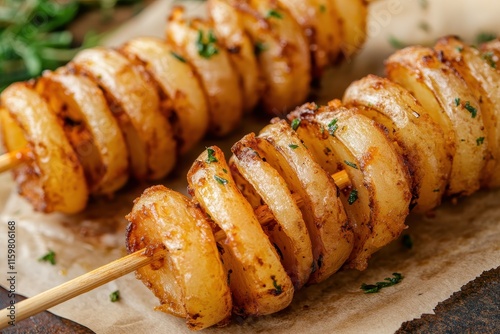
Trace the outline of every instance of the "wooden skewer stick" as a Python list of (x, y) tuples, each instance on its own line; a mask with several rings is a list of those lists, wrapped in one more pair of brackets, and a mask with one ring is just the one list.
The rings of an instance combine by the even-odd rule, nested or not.
[[(146, 249), (142, 249), (110, 263), (69, 281), (16, 304), (15, 313), (15, 322), (20, 321), (96, 288), (147, 265), (160, 258), (168, 256), (165, 250), (158, 250), (152, 254)], [(263, 226), (274, 220), (274, 217), (267, 205), (262, 205), (255, 210), (256, 217)], [(345, 170), (337, 173), (332, 176), (337, 186), (341, 189), (347, 188), (350, 184), (349, 176)], [(12, 320), (9, 316), (10, 310), (4, 309), (0, 311), (0, 329), (6, 328)], [(223, 241), (226, 237), (224, 231), (220, 230), (215, 235), (215, 241)], [(299, 206), (302, 206), (302, 199), (297, 195), (293, 196)]]
[(12, 169), (16, 167), (25, 161), (26, 157), (29, 153), (29, 148), (25, 148), (15, 151), (9, 152), (2, 155), (0, 155), (0, 173), (2, 173)]

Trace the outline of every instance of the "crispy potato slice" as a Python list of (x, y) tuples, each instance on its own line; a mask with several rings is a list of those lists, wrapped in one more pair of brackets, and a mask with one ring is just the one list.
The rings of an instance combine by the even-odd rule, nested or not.
[[(327, 148), (333, 150), (337, 160), (355, 158), (351, 160), (344, 160), (344, 167), (349, 174), (353, 187), (349, 192), (343, 194), (345, 207), (349, 217), (352, 221), (355, 238), (353, 250), (346, 266), (360, 270), (366, 269), (369, 257), (376, 251), (390, 242), (396, 239), (405, 228), (405, 219), (408, 214), (411, 197), (409, 176), (401, 158), (396, 153), (381, 129), (376, 126), (373, 121), (356, 110), (341, 107), (339, 101), (331, 101), (328, 107), (319, 108), (317, 111), (304, 108), (299, 116), (301, 120), (300, 127), (305, 126), (311, 130), (316, 131), (318, 137), (332, 144)], [(344, 147), (351, 152), (352, 158), (344, 152)], [(365, 221), (368, 214), (369, 220)], [(358, 205), (357, 209), (352, 205)]]
[(19, 166), (13, 169), (14, 177), (18, 185), (20, 194), (29, 200), (36, 210), (47, 212), (58, 211), (69, 214), (76, 213), (84, 209), (88, 198), (88, 188), (86, 183), (83, 169), (60, 124), (47, 103), (35, 90), (29, 83), (16, 83), (11, 85), (3, 91), (0, 97), (1, 131), (5, 149), (10, 152), (28, 148), (30, 152), (29, 159)]
[(201, 81), (208, 99), (210, 118), (209, 132), (218, 136), (226, 135), (239, 125), (243, 114), (243, 101), (237, 74), (232, 65), (226, 50), (219, 45), (213, 31), (207, 23), (199, 20), (186, 21), (184, 17), (184, 8), (175, 7), (172, 11), (168, 21), (166, 32), (167, 41), (177, 53), (187, 60), (194, 68)]
[(300, 26), (286, 9), (272, 0), (251, 0), (247, 1), (238, 1), (236, 7), (247, 32), (259, 51), (258, 60), (265, 79), (266, 89), (263, 99), (263, 106), (267, 112), (277, 115), (284, 115), (289, 110), (305, 100), (309, 93), (311, 78), (311, 67), (309, 46)]
[(209, 115), (206, 97), (200, 83), (193, 70), (182, 57), (178, 56), (163, 40), (151, 37), (142, 37), (131, 40), (123, 45), (121, 49), (124, 53), (141, 60), (148, 71), (158, 84), (171, 107), (171, 112), (176, 116), (170, 118), (177, 138), (180, 153), (185, 153), (205, 135), (209, 125)]
[(311, 242), (308, 231), (300, 210), (286, 183), (276, 170), (261, 158), (257, 152), (258, 146), (254, 133), (246, 136), (234, 145), (232, 149), (234, 155), (232, 161), (241, 174), (256, 190), (263, 202), (273, 214), (275, 221), (263, 227), (265, 232), (278, 250), (284, 266), (296, 289), (301, 288), (308, 280), (312, 270), (313, 259)]
[(283, 7), (286, 8), (303, 29), (304, 33), (308, 40), (312, 59), (312, 73), (314, 78), (320, 79), (326, 67), (335, 61), (338, 57), (341, 51), (342, 33), (341, 25), (339, 19), (336, 6), (333, 1), (327, 0), (279, 0), (279, 4)]
[(476, 139), (477, 145), (485, 145), (483, 138), (487, 136), (488, 148), (491, 155), (486, 164), (482, 177), (482, 185), (489, 187), (496, 187), (500, 186), (500, 73), (495, 70), (495, 65), (493, 57), (489, 58), (476, 49), (469, 46), (461, 41), (456, 37), (446, 37), (439, 40), (433, 49), (441, 53), (445, 62), (453, 67), (460, 75), (464, 79), (472, 93), (480, 103), (485, 129), (483, 136)]
[(125, 57), (116, 51), (99, 47), (79, 52), (70, 64), (69, 69), (88, 76), (104, 89), (105, 95), (112, 110), (116, 115), (125, 138), (131, 159), (132, 172), (137, 179), (160, 179), (173, 169), (177, 158), (176, 145), (170, 124), (160, 111), (159, 97), (156, 88), (152, 82), (145, 79), (137, 67)]
[(248, 112), (252, 111), (260, 100), (264, 91), (264, 81), (257, 60), (255, 53), (255, 47), (249, 37), (245, 32), (243, 23), (234, 6), (234, 3), (230, 0), (208, 0), (207, 6), (210, 17), (213, 22), (213, 29), (219, 43), (227, 49), (229, 57), (235, 69), (238, 73), (242, 90), (244, 110)]
[(129, 222), (126, 239), (127, 249), (129, 253), (143, 249), (152, 256), (155, 252), (165, 252), (165, 256), (136, 271), (136, 276), (159, 298), (161, 305), (155, 309), (180, 317), (184, 317), (189, 328), (195, 330), (203, 329), (225, 320), (231, 315), (232, 305), (226, 274), (222, 265), (211, 227), (202, 211), (185, 196), (161, 186), (148, 188), (135, 202), (131, 213), (126, 217)]
[(445, 151), (444, 133), (432, 119), (427, 112), (409, 92), (400, 86), (386, 79), (371, 75), (351, 84), (346, 90), (343, 100), (346, 106), (360, 107), (361, 112), (383, 126), (392, 142), (396, 142), (395, 148), (399, 154), (403, 156), (412, 176), (412, 187), (415, 192), (413, 205), (416, 212), (426, 212), (438, 206), (446, 188), (451, 168), (451, 156)]
[(368, 16), (368, 4), (366, 0), (327, 0), (333, 3), (337, 10), (337, 13), (340, 19), (340, 25), (342, 29), (342, 41), (341, 46), (343, 54), (346, 59), (350, 59), (353, 55), (359, 51), (363, 45), (367, 37), (366, 27)]
[(112, 114), (100, 89), (89, 78), (59, 71), (55, 72), (45, 72), (36, 85), (36, 89), (47, 101), (64, 126), (63, 128), (83, 167), (90, 191), (94, 194), (111, 194), (123, 186), (128, 179), (129, 164), (126, 144), (117, 122)]
[(256, 140), (258, 152), (272, 167), (276, 169), (286, 182), (291, 191), (300, 195), (303, 202), (301, 210), (311, 238), (314, 259), (313, 268), (309, 283), (315, 283), (323, 281), (337, 271), (348, 258), (353, 246), (353, 235), (343, 206), (338, 196), (337, 189), (332, 179), (315, 161), (307, 149), (288, 124), (284, 121), (277, 121), (262, 130)]
[(231, 175), (223, 154), (219, 148), (212, 146), (202, 153), (193, 165), (188, 173), (188, 180), (190, 192), (200, 204), (203, 209), (211, 218), (226, 233), (226, 239), (218, 244), (222, 249), (222, 259), (227, 272), (236, 312), (248, 315), (262, 315), (276, 312), (288, 306), (292, 299), (294, 291), (293, 285), (281, 263), (278, 254), (263, 231), (250, 205), (238, 190), (236, 185)]
[(430, 114), (433, 119), (444, 131), (447, 144), (447, 151), (453, 153), (453, 160), (447, 192), (448, 195), (467, 195), (471, 194), (479, 189), (482, 171), (488, 158), (488, 145), (487, 138), (484, 139), (484, 145), (478, 145), (478, 139), (485, 136), (483, 118), (480, 105), (464, 81), (448, 66), (440, 61), (435, 51), (424, 47), (410, 47), (394, 53), (386, 62), (386, 69), (389, 79), (401, 85), (412, 93)]

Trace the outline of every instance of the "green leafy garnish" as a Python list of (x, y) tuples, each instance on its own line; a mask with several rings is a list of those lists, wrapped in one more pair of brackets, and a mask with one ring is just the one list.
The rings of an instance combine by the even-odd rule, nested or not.
[(282, 286), (278, 284), (275, 278), (275, 276), (271, 276), (271, 278), (273, 282), (274, 290), (273, 289), (273, 294), (277, 296), (278, 295), (279, 295), (283, 292), (282, 290)]
[(219, 53), (219, 50), (218, 50), (216, 45), (217, 39), (214, 34), (212, 30), (209, 30), (208, 35), (206, 39), (204, 37), (204, 32), (201, 30), (198, 31), (198, 36), (196, 41), (196, 45), (198, 52), (198, 54), (202, 57), (206, 59), (208, 59), (215, 55)]
[(301, 121), (299, 118), (294, 119), (291, 123), (291, 128), (295, 131), (297, 130), (300, 125)]
[(461, 99), (457, 97), (454, 101), (455, 101), (455, 105), (458, 107), (460, 105), (461, 101)]
[(345, 160), (345, 162), (344, 160), (345, 164), (355, 169), (358, 169), (357, 165), (355, 163)]
[(385, 278), (384, 281), (375, 283), (376, 284), (367, 284), (363, 283), (360, 288), (366, 293), (377, 293), (383, 288), (389, 287), (397, 284), (401, 282), (401, 280), (405, 277), (401, 275), (403, 274), (397, 273), (392, 273), (393, 277), (391, 278)]
[(272, 10), (269, 10), (266, 16), (266, 18), (270, 18), (273, 17), (278, 19), (282, 19), (283, 17), (283, 15), (281, 13), (274, 9), (270, 9)]
[(261, 42), (256, 42), (254, 46), (254, 51), (255, 55), (259, 55), (263, 52), (267, 50), (267, 45), (265, 43)]
[(479, 44), (485, 43), (493, 40), (497, 38), (497, 36), (495, 33), (485, 32), (480, 32), (476, 37), (476, 43)]
[(55, 265), (56, 263), (55, 257), (56, 255), (54, 251), (49, 249), (48, 253), (44, 255), (38, 259), (41, 262), (48, 262), (52, 265)]
[(111, 302), (115, 302), (119, 301), (120, 297), (120, 295), (119, 290), (117, 290), (113, 292), (109, 295), (110, 299)]
[(292, 149), (297, 149), (299, 146), (295, 144), (291, 144), (288, 146)]
[(338, 119), (333, 119), (328, 125), (328, 130), (331, 136), (334, 136), (336, 131), (338, 128), (338, 123), (337, 125)]
[(321, 13), (325, 13), (326, 11), (326, 6), (323, 4), (321, 4), (320, 7), (320, 11)]
[(218, 159), (215, 157), (215, 153), (214, 149), (210, 148), (207, 148), (207, 154), (208, 156), (206, 160), (207, 163), (213, 163), (218, 162)]
[(487, 52), (482, 55), (482, 57), (485, 61), (486, 60), (491, 67), (496, 69), (496, 65), (495, 56), (493, 52)]
[(175, 58), (184, 63), (186, 63), (186, 59), (184, 58), (180, 55), (173, 51), (171, 51), (171, 55)]
[(476, 139), (477, 146), (479, 146), (483, 144), (485, 139), (485, 137), (480, 137)]
[(394, 36), (390, 36), (388, 41), (393, 48), (397, 49), (401, 49), (406, 47), (407, 45), (395, 37)]
[(471, 105), (469, 101), (468, 100), (465, 104), (465, 109), (471, 113), (471, 117), (474, 118), (477, 116), (477, 109)]
[(355, 203), (358, 198), (358, 191), (356, 189), (352, 189), (349, 195), (348, 200), (349, 205), (351, 205)]
[(229, 182), (229, 181), (223, 178), (216, 175), (214, 175), (214, 178), (219, 184), (224, 185), (228, 184)]

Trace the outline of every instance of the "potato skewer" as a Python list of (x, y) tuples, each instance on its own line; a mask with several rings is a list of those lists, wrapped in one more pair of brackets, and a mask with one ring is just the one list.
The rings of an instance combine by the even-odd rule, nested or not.
[[(154, 38), (135, 38), (116, 50), (98, 47), (81, 51), (69, 64), (28, 83), (16, 83), (7, 88), (0, 97), (0, 127), (6, 152), (12, 152), (29, 147), (26, 162), (13, 168), (19, 190), (33, 205), (35, 210), (47, 212), (56, 211), (71, 214), (83, 210), (90, 196), (111, 195), (123, 186), (131, 175), (139, 180), (155, 180), (163, 178), (172, 171), (180, 154), (185, 153), (207, 134), (223, 137), (239, 126), (244, 112), (252, 110), (260, 103), (267, 112), (281, 115), (307, 99), (313, 74), (317, 80), (326, 67), (352, 55), (363, 44), (368, 4), (357, 0), (351, 5), (343, 5), (350, 0), (317, 0), (308, 2), (211, 0), (207, 2), (208, 20), (186, 20), (181, 6), (172, 10), (165, 32), (165, 40)], [(45, 117), (46, 132), (64, 133), (56, 146), (46, 145), (40, 150), (38, 141), (28, 129)], [(63, 145), (65, 153), (57, 159), (58, 168), (50, 172), (68, 175), (46, 175), (50, 171), (39, 164), (51, 155), (56, 156)], [(340, 10), (356, 10), (358, 18), (345, 29), (340, 20)], [(31, 109), (52, 115), (35, 114), (33, 119), (23, 119), (19, 101), (24, 99)], [(353, 41), (349, 29), (355, 29), (363, 35)], [(63, 201), (71, 192), (80, 193), (75, 200)], [(319, 31), (311, 36), (312, 29)], [(310, 13), (303, 18), (302, 12)]]

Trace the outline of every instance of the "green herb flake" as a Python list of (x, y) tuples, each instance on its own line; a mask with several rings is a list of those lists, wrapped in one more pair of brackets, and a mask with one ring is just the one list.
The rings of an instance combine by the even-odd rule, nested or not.
[(487, 62), (492, 68), (496, 69), (496, 64), (495, 57), (494, 53), (490, 51), (491, 52), (487, 52), (482, 55), (482, 58), (487, 61)]
[(186, 63), (186, 59), (182, 57), (182, 56), (177, 53), (173, 51), (171, 51), (171, 55), (175, 58), (183, 63)]
[(223, 168), (223, 171), (226, 175), (228, 173), (227, 169)]
[(349, 195), (348, 200), (349, 205), (350, 205), (354, 204), (357, 200), (358, 198), (358, 191), (356, 189), (352, 189)]
[(281, 13), (274, 9), (270, 9), (272, 10), (269, 10), (266, 16), (267, 19), (272, 18), (282, 19), (283, 17), (283, 15)]
[(462, 53), (464, 49), (462, 46), (458, 46), (455, 48), (457, 52)]
[(109, 296), (111, 302), (116, 302), (120, 300), (120, 294), (119, 290), (115, 290), (117, 291), (112, 292)]
[(224, 185), (228, 184), (229, 182), (229, 181), (223, 178), (216, 175), (214, 175), (214, 178), (219, 184)]
[(338, 119), (334, 118), (328, 125), (328, 130), (331, 136), (334, 136), (336, 131), (338, 128), (338, 123), (337, 125)]
[(390, 36), (388, 41), (391, 46), (396, 49), (401, 49), (406, 47), (407, 45), (395, 37), (394, 36)]
[(295, 148), (296, 150), (299, 146), (295, 144), (290, 144), (289, 146), (290, 148), (295, 150)]
[(469, 101), (468, 100), (465, 104), (465, 109), (471, 113), (471, 117), (474, 118), (477, 116), (477, 109), (471, 105)]
[(392, 273), (393, 277), (389, 278), (385, 278), (384, 281), (375, 283), (376, 284), (367, 284), (363, 283), (360, 288), (367, 294), (372, 293), (377, 293), (383, 288), (389, 287), (400, 283), (404, 277), (402, 274), (398, 273)]
[(38, 261), (43, 262), (48, 262), (52, 265), (55, 265), (56, 263), (55, 255), (56, 257), (56, 255), (54, 251), (49, 249), (48, 253), (39, 258)]
[(267, 50), (268, 48), (266, 44), (262, 42), (256, 42), (254, 46), (254, 51), (255, 55), (259, 55), (263, 52)]
[(277, 296), (281, 294), (283, 292), (282, 287), (282, 286), (278, 284), (274, 275), (270, 277), (271, 278), (273, 282), (274, 290), (272, 291), (273, 295)]
[(214, 34), (212, 30), (209, 30), (208, 35), (206, 40), (204, 37), (204, 32), (201, 30), (198, 31), (198, 36), (196, 42), (196, 46), (198, 50), (198, 54), (202, 57), (206, 59), (208, 59), (215, 55), (219, 53), (219, 51), (216, 46), (217, 39)]
[(297, 130), (300, 125), (301, 121), (299, 118), (295, 118), (291, 123), (291, 128), (295, 131)]
[(439, 190), (441, 189), (437, 188), (433, 190), (433, 192), (437, 192), (436, 193), (441, 191)]
[(218, 159), (214, 156), (215, 152), (214, 149), (210, 148), (207, 148), (207, 152), (208, 156), (206, 160), (207, 163), (213, 163), (218, 162)]
[(485, 137), (480, 137), (476, 139), (477, 146), (479, 146), (483, 144), (485, 139)]
[(479, 44), (489, 42), (497, 38), (497, 36), (495, 33), (485, 32), (480, 32), (476, 37), (476, 43)]
[(455, 105), (458, 107), (460, 105), (461, 101), (461, 99), (457, 97), (454, 101), (455, 101)]
[(325, 13), (326, 11), (326, 6), (323, 4), (321, 4), (319, 8), (321, 13)]
[(358, 169), (357, 165), (355, 163), (345, 160), (345, 162), (344, 160), (345, 164), (355, 169)]
[(401, 242), (403, 246), (407, 249), (412, 249), (413, 247), (413, 241), (410, 235), (408, 234), (404, 234), (402, 237)]
[(429, 33), (431, 30), (430, 26), (428, 22), (423, 21), (419, 23), (419, 28), (423, 31), (427, 33)]

